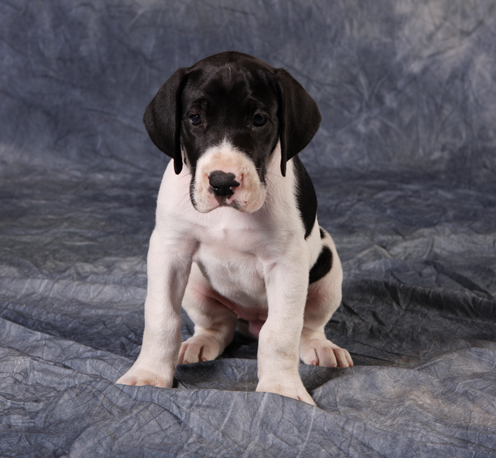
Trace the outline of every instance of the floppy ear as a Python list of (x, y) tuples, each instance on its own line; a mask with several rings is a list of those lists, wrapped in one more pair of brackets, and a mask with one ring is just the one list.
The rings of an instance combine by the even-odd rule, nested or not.
[(281, 172), (284, 177), (286, 173), (286, 162), (305, 148), (314, 136), (320, 126), (321, 116), (316, 103), (301, 85), (284, 69), (276, 69), (276, 75), (279, 92), (279, 115), (281, 150)]
[(180, 173), (182, 169), (182, 162), (180, 140), (181, 121), (182, 115), (181, 99), (182, 91), (186, 82), (186, 69), (180, 68), (163, 84), (146, 109), (143, 119), (146, 129), (153, 143), (164, 153), (173, 158), (174, 162), (174, 169), (176, 174)]

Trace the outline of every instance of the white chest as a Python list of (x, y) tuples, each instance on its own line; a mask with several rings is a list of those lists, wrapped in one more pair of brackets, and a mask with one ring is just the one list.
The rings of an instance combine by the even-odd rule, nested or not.
[[(197, 228), (197, 237), (199, 244), (193, 258), (215, 291), (237, 304), (247, 307), (257, 307), (266, 308), (267, 303), (264, 278), (264, 265), (267, 241), (264, 240), (264, 231), (258, 230), (250, 225), (246, 225), (236, 217), (235, 221), (227, 221), (227, 224), (223, 224), (221, 211), (219, 211), (217, 223), (208, 227)], [(236, 211), (231, 209), (225, 210)]]

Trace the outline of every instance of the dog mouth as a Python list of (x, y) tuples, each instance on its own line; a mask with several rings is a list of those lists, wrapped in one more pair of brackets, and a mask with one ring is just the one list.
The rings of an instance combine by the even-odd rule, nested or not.
[[(209, 188), (209, 192), (213, 193), (214, 196), (218, 203), (218, 207), (231, 207), (237, 210), (242, 211), (242, 205), (237, 199), (233, 198), (234, 192), (231, 187), (227, 190), (222, 190), (222, 195), (214, 188)], [(244, 202), (245, 205), (248, 202)]]
[(194, 177), (191, 182), (190, 193), (191, 201), (195, 209), (202, 213), (208, 213), (220, 207), (229, 207), (242, 212), (251, 213), (258, 210), (264, 203), (266, 195), (266, 188), (262, 183), (254, 189), (248, 189), (243, 182), (236, 181), (229, 186), (202, 186)]
[(235, 195), (237, 189), (241, 184), (237, 182), (231, 186), (227, 187), (223, 186), (223, 187), (210, 186), (207, 190), (207, 192), (199, 193), (196, 187), (195, 179), (193, 178), (191, 183), (190, 194), (191, 202), (196, 210), (202, 213), (208, 213), (217, 208), (222, 207), (231, 207), (242, 212), (244, 211), (249, 201), (239, 199), (237, 195)]
[(239, 202), (235, 199), (232, 198), (235, 192), (235, 189), (239, 187), (241, 183), (236, 180), (236, 175), (233, 173), (225, 173), (221, 171), (215, 171), (209, 174), (209, 179), (210, 187), (208, 188), (208, 192), (213, 195), (219, 204), (219, 206), (230, 206), (236, 209), (240, 209)]

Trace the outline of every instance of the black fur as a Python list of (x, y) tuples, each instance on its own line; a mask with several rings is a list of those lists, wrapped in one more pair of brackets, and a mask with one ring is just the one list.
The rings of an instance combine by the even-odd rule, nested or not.
[(151, 139), (156, 146), (174, 160), (174, 169), (177, 175), (181, 172), (182, 168), (180, 137), (180, 132), (181, 128), (180, 124), (182, 109), (180, 100), (183, 88), (187, 80), (185, 69), (180, 68), (163, 84), (146, 109), (143, 119), (146, 129)]
[(297, 191), (296, 195), (298, 208), (305, 228), (305, 240), (310, 234), (315, 224), (317, 211), (317, 197), (311, 180), (304, 166), (298, 157), (297, 156), (293, 158), (297, 185)]
[[(246, 59), (239, 60), (235, 54), (231, 59), (226, 56), (222, 59), (204, 60), (202, 65), (198, 64), (192, 68), (182, 94), (182, 105), (183, 109), (181, 135), (182, 142), (187, 153), (190, 165), (193, 171), (199, 158), (209, 147), (221, 143), (224, 138), (252, 159), (257, 169), (261, 181), (265, 183), (265, 170), (271, 153), (277, 145), (279, 129), (277, 91), (275, 84), (267, 75), (266, 71), (261, 71), (259, 63)], [(263, 114), (268, 121), (262, 126), (254, 125), (255, 114)], [(193, 126), (189, 119), (194, 115), (200, 117), (201, 124)]]
[[(226, 138), (255, 162), (261, 181), (265, 183), (265, 171), (269, 156), (280, 138), (281, 144), (281, 171), (284, 177), (286, 170), (286, 161), (298, 154), (312, 139), (319, 127), (321, 118), (317, 105), (300, 84), (283, 69), (275, 69), (257, 58), (239, 52), (224, 52), (204, 59), (191, 67), (178, 69), (162, 86), (145, 111), (144, 120), (146, 128), (152, 140), (158, 148), (174, 159), (175, 173), (182, 171), (181, 144), (187, 153), (189, 166), (193, 173), (198, 159), (208, 147)], [(267, 123), (260, 123), (260, 114), (267, 118)]]
[(331, 270), (332, 266), (332, 253), (329, 247), (323, 246), (318, 258), (314, 265), (312, 267), (309, 274), (309, 284), (314, 283), (322, 278)]
[(280, 94), (280, 99), (279, 103), (280, 109), (279, 113), (281, 148), (281, 171), (283, 176), (285, 176), (286, 168), (286, 162), (297, 154), (306, 147), (317, 131), (320, 125), (321, 119), (321, 115), (315, 102), (299, 83), (287, 72), (283, 68), (276, 71)]

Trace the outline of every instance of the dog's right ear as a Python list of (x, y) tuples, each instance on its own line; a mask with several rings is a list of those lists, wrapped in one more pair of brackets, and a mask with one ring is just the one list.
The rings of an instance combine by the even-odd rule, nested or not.
[(183, 165), (182, 160), (180, 140), (181, 122), (182, 116), (181, 97), (183, 89), (187, 79), (187, 74), (186, 69), (180, 68), (163, 84), (146, 109), (143, 119), (146, 129), (153, 143), (163, 152), (174, 159), (174, 169), (176, 174), (180, 173)]

